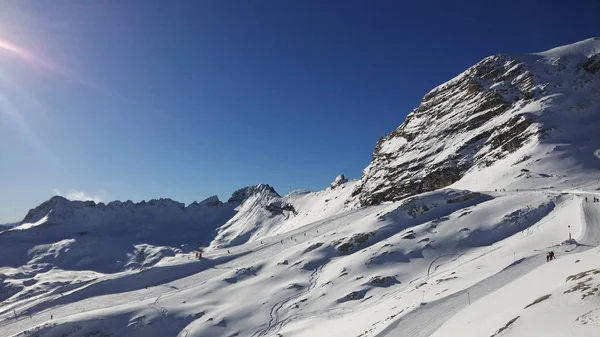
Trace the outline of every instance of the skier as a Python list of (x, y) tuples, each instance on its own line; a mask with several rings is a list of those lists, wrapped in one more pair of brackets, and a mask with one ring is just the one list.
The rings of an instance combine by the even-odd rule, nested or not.
[(547, 257), (546, 255), (547, 261), (548, 263), (550, 260), (550, 254), (551, 253), (547, 252)]
[(588, 200), (587, 196), (586, 198), (585, 196), (585, 202), (589, 201)]
[(550, 260), (554, 260), (555, 259), (555, 255), (553, 251), (551, 251), (550, 254)]
[(230, 250), (227, 250), (228, 254), (230, 254)]

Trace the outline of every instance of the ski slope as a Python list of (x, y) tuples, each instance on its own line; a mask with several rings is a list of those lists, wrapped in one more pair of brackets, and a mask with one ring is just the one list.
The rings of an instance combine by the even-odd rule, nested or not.
[[(581, 195), (546, 191), (494, 192), (469, 198), (470, 192), (447, 190), (423, 195), (407, 201), (353, 210), (256, 242), (209, 252), (204, 260), (196, 261), (184, 255), (174, 257), (144, 271), (118, 273), (57, 295), (45, 296), (33, 301), (24, 301), (2, 309), (0, 332), (10, 337), (32, 329), (40, 336), (57, 336), (67, 333), (78, 335), (97, 332), (133, 336), (225, 336), (234, 334), (252, 336), (298, 336), (321, 335), (344, 336), (353, 331), (365, 331), (365, 336), (428, 336), (451, 322), (453, 318), (469, 308), (467, 293), (474, 305), (546, 265), (544, 251), (555, 249), (559, 259), (586, 254), (587, 246), (558, 245), (566, 239), (565, 224), (570, 222), (572, 231), (582, 243), (597, 240), (599, 203), (585, 203)], [(356, 234), (375, 230), (374, 238), (344, 254), (336, 249)], [(469, 233), (489, 232), (497, 236), (494, 242), (483, 241), (480, 234), (466, 234), (465, 226), (469, 226)], [(515, 214), (526, 215), (530, 223), (512, 223)], [(379, 284), (371, 282), (376, 276), (396, 280)], [(18, 313), (18, 321), (13, 318), (12, 308)], [(430, 205), (431, 209), (422, 213), (424, 205)], [(514, 235), (507, 227), (516, 226)], [(572, 214), (580, 215), (573, 223)], [(463, 201), (447, 203), (458, 198)]]
[[(520, 298), (516, 302), (522, 304), (550, 287), (544, 287), (540, 291), (540, 285), (548, 285), (547, 277), (553, 277), (556, 283), (561, 276), (565, 278), (583, 268), (600, 268), (599, 249), (586, 253), (577, 253), (587, 250), (592, 242), (597, 247), (600, 239), (600, 205), (582, 201), (589, 194), (579, 195), (581, 201), (583, 222), (582, 232), (577, 241), (580, 246), (576, 247), (566, 246), (556, 246), (548, 247), (561, 257), (561, 262), (555, 261), (549, 266), (545, 260), (545, 252), (517, 260), (496, 274), (451, 296), (429, 303), (425, 303), (416, 310), (398, 320), (377, 336), (381, 337), (404, 336), (434, 336), (463, 335), (470, 336), (493, 335), (494, 331), (490, 329), (490, 320), (500, 323), (502, 319), (496, 313), (506, 311), (504, 298)], [(545, 329), (544, 336), (565, 336), (573, 333), (571, 324), (564, 324), (561, 329)], [(537, 335), (541, 332), (536, 324), (535, 330), (528, 330), (527, 334), (521, 330), (517, 335)], [(463, 317), (469, 317), (470, 321), (458, 328), (453, 323)], [(585, 255), (586, 263), (575, 267), (568, 265), (578, 259), (583, 259)], [(581, 335), (593, 335), (596, 328), (580, 330)], [(537, 276), (540, 272), (529, 274), (533, 270), (543, 266), (545, 272), (543, 276)], [(459, 313), (458, 318), (445, 325), (446, 321)], [(479, 322), (478, 331), (473, 331), (473, 322)], [(475, 309), (471, 309), (471, 304), (479, 301)], [(469, 308), (468, 314), (461, 313), (465, 308)], [(477, 313), (477, 319), (467, 315)], [(488, 303), (495, 300), (502, 303)], [(577, 300), (569, 300), (576, 305)], [(599, 307), (595, 307), (594, 311), (600, 311)], [(546, 312), (549, 317), (555, 314)], [(497, 323), (497, 328), (503, 327)], [(582, 308), (589, 307), (582, 304)], [(600, 322), (597, 318), (593, 322)]]

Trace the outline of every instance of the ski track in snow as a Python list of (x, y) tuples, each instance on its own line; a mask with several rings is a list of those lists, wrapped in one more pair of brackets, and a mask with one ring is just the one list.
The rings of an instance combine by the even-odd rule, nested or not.
[[(446, 321), (469, 305), (469, 295), (471, 303), (522, 277), (536, 268), (545, 264), (543, 253), (530, 257), (521, 259), (510, 265), (498, 273), (468, 288), (436, 301), (423, 304), (418, 308), (401, 317), (375, 336), (378, 337), (426, 337), (431, 335), (443, 325)], [(600, 206), (591, 202), (584, 202), (582, 196), (582, 210), (581, 215), (585, 221), (584, 231), (576, 249), (562, 252), (568, 254), (581, 252), (590, 248), (598, 246), (600, 238)]]
[(270, 313), (270, 319), (265, 329), (257, 331), (256, 333), (251, 336), (255, 337), (262, 336), (267, 336), (270, 332), (275, 333), (279, 332), (284, 325), (287, 320), (282, 320), (280, 316), (279, 311), (288, 303), (300, 297), (309, 293), (314, 287), (318, 278), (318, 274), (324, 266), (320, 266), (312, 272), (310, 278), (309, 282), (309, 286), (303, 291), (296, 293), (277, 303), (271, 308)]
[[(503, 285), (524, 275), (545, 262), (541, 254), (528, 258), (468, 288), (436, 301), (423, 305), (401, 317), (376, 336), (382, 337), (403, 336), (427, 336), (434, 332), (448, 319), (468, 305), (466, 293), (470, 293), (472, 302), (498, 289)], [(159, 301), (173, 296), (186, 289), (198, 286), (233, 269), (250, 265), (255, 261), (266, 259), (279, 250), (281, 237), (285, 236), (288, 241), (290, 237), (296, 237), (298, 242), (294, 241), (295, 245), (315, 239), (315, 237), (301, 235), (305, 233), (315, 233), (315, 229), (320, 229), (320, 235), (325, 235), (329, 231), (340, 227), (340, 223), (350, 222), (366, 215), (357, 211), (353, 211), (311, 224), (287, 234), (264, 240), (264, 245), (249, 247), (233, 252), (238, 258), (215, 267), (203, 270), (200, 274), (178, 279), (170, 284), (177, 284), (177, 289), (169, 288), (168, 293), (163, 290), (169, 283), (150, 288), (151, 292), (142, 297), (149, 300), (155, 294), (152, 302), (147, 305), (157, 312), (162, 319), (183, 337), (188, 331), (173, 325), (168, 318), (168, 309), (161, 307)], [(286, 304), (308, 293), (314, 288), (322, 265), (311, 273), (308, 287), (303, 291), (294, 294), (271, 306), (268, 325), (263, 329), (256, 331), (253, 336), (265, 336), (277, 333), (288, 323), (294, 320), (324, 315), (331, 317), (351, 312), (351, 309), (339, 308), (332, 310), (301, 313), (284, 318), (280, 316), (280, 311)], [(93, 310), (110, 307), (127, 303), (128, 299), (119, 299), (120, 294), (110, 294), (83, 299), (78, 302), (61, 306), (61, 317)], [(595, 245), (599, 236), (599, 228), (600, 210), (597, 205), (590, 202), (586, 203), (582, 201), (582, 216), (586, 224), (585, 229), (580, 240), (582, 245)], [(47, 322), (46, 313), (55, 307), (51, 306), (45, 310), (35, 314), (33, 319), (11, 320), (3, 324), (12, 325), (4, 332), (15, 333), (39, 324)], [(433, 266), (436, 260), (432, 261), (432, 274), (412, 280), (409, 285), (420, 279), (430, 278), (445, 271), (437, 271), (444, 265), (460, 259), (461, 255), (452, 258), (450, 262), (443, 262)], [(370, 307), (410, 289), (403, 288), (384, 295), (378, 300), (368, 305)], [(458, 265), (471, 262), (500, 248), (496, 247)], [(215, 252), (208, 255), (214, 258), (228, 256), (223, 252)], [(87, 285), (72, 291), (76, 293), (94, 285)], [(374, 207), (367, 214), (378, 212), (380, 208)], [(580, 247), (579, 251), (586, 247)], [(37, 318), (42, 319), (38, 323)]]
[[(142, 288), (134, 291), (139, 292), (146, 291), (145, 295), (139, 296), (144, 300), (160, 298), (164, 299), (172, 296), (184, 290), (200, 286), (211, 280), (237, 268), (245, 267), (251, 265), (256, 261), (267, 259), (280, 251), (281, 239), (286, 243), (291, 241), (290, 238), (295, 238), (294, 247), (326, 234), (330, 231), (338, 229), (341, 223), (348, 223), (377, 212), (388, 205), (371, 207), (365, 214), (365, 209), (355, 209), (302, 227), (292, 231), (269, 238), (263, 240), (264, 244), (257, 242), (250, 243), (239, 248), (230, 249), (231, 254), (227, 254), (227, 249), (210, 253), (205, 255), (207, 259), (219, 258), (229, 255), (240, 255), (236, 259), (216, 267), (205, 269), (200, 273), (189, 276), (145, 290)], [(61, 317), (99, 310), (129, 303), (130, 298), (117, 293), (110, 293), (97, 295), (65, 303), (60, 305)], [(35, 313), (31, 319), (23, 319), (15, 321), (9, 311), (5, 315), (5, 320), (0, 325), (9, 336), (47, 322), (51, 311), (56, 310), (57, 306), (50, 303), (46, 309)], [(177, 285), (178, 290), (164, 294), (163, 286)], [(45, 299), (42, 304), (52, 301), (59, 298)], [(189, 268), (189, 264), (181, 264), (179, 268)], [(93, 285), (74, 290), (75, 293)], [(312, 236), (304, 236), (303, 233), (310, 233)], [(194, 263), (201, 263), (206, 262), (202, 260)], [(134, 277), (139, 273), (133, 273)], [(21, 307), (17, 311), (22, 312)], [(285, 248), (290, 249), (290, 245)]]

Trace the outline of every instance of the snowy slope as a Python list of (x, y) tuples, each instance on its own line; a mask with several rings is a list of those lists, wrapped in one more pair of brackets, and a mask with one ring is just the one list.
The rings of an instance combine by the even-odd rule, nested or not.
[(219, 229), (219, 233), (211, 245), (211, 249), (233, 245), (263, 239), (269, 236), (287, 232), (309, 223), (324, 219), (337, 214), (343, 211), (350, 196), (358, 181), (348, 181), (341, 174), (327, 189), (315, 192), (305, 191), (293, 191), (283, 197), (273, 193), (263, 194), (257, 194), (248, 200), (238, 209), (238, 213)]
[(283, 198), (269, 185), (250, 186), (236, 191), (225, 204), (216, 197), (211, 197), (199, 203), (195, 202), (187, 206), (169, 199), (150, 200), (138, 203), (117, 201), (106, 204), (89, 201), (71, 201), (59, 196), (54, 197), (29, 212), (20, 225), (0, 233), (0, 266), (9, 266), (15, 268), (22, 265), (29, 265), (31, 271), (58, 267), (62, 269), (91, 270), (102, 272), (114, 272), (135, 268), (152, 266), (163, 258), (192, 251), (208, 245), (212, 247), (233, 246), (291, 230), (309, 222), (313, 222), (341, 212), (355, 182), (342, 182), (321, 192), (293, 192)]
[[(203, 261), (158, 266), (140, 273), (128, 273), (89, 283), (60, 295), (48, 295), (36, 301), (23, 301), (15, 306), (22, 317), (18, 320), (11, 319), (9, 305), (2, 311), (5, 318), (0, 327), (9, 336), (37, 326), (39, 336), (57, 336), (70, 332), (78, 336), (93, 333), (134, 336), (271, 336), (356, 335), (362, 330), (368, 336), (415, 336), (424, 331), (434, 332), (448, 319), (468, 307), (465, 290), (469, 289), (474, 304), (546, 263), (543, 252), (565, 239), (564, 224), (569, 221), (573, 235), (582, 240), (596, 232), (599, 223), (588, 224), (586, 216), (573, 220), (573, 214), (583, 212), (581, 196), (546, 191), (476, 194), (466, 191), (448, 190), (425, 194), (403, 202), (351, 211), (259, 242), (249, 243), (231, 249), (231, 254), (216, 249)], [(566, 245), (553, 247), (560, 259), (588, 248)], [(597, 300), (581, 309), (600, 308)], [(600, 260), (589, 259), (584, 269)], [(169, 278), (174, 273), (182, 277)]]
[[(20, 226), (0, 234), (0, 336), (146, 336), (150, 337), (179, 336), (286, 336), (408, 336), (597, 336), (600, 313), (600, 202), (591, 201), (599, 197), (600, 160), (591, 155), (600, 142), (593, 128), (597, 127), (600, 96), (597, 38), (541, 53), (519, 56), (499, 55), (490, 57), (430, 93), (401, 127), (378, 143), (373, 160), (359, 182), (340, 176), (324, 191), (294, 191), (282, 197), (271, 186), (263, 184), (240, 189), (224, 204), (214, 197), (188, 206), (163, 198), (146, 203), (116, 202), (105, 205), (54, 198), (29, 212)], [(196, 261), (193, 250), (206, 243), (204, 258)], [(552, 249), (559, 259), (547, 263), (545, 255)]]

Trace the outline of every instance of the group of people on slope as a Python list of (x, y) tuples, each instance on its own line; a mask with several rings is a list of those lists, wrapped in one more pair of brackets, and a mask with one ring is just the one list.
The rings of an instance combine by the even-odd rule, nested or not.
[(547, 262), (551, 261), (551, 260), (555, 259), (555, 255), (553, 251), (551, 251), (547, 253)]

